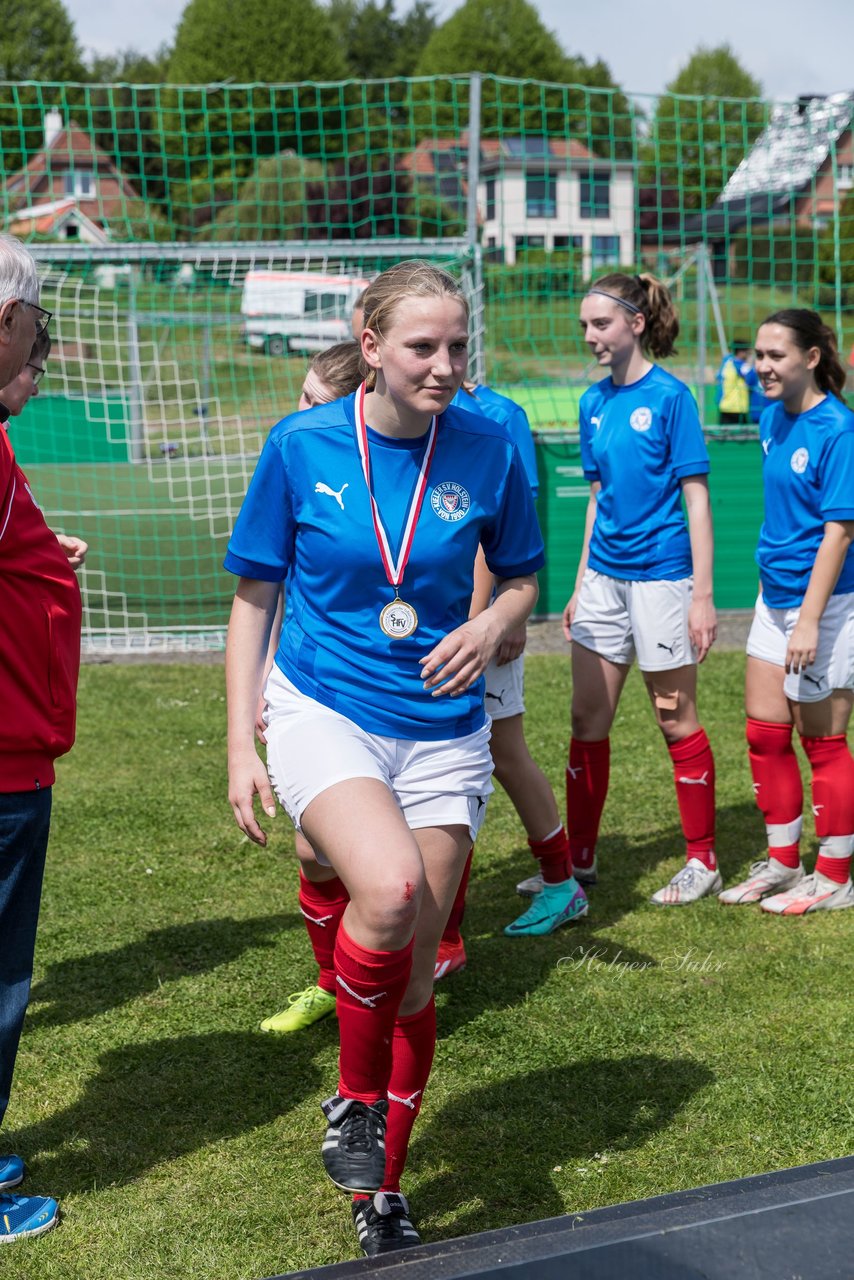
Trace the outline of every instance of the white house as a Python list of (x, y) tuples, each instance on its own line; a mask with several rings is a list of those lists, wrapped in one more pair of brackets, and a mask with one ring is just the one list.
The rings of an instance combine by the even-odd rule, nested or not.
[(482, 221), (482, 242), (488, 253), (507, 263), (515, 263), (518, 254), (527, 250), (575, 250), (580, 256), (583, 275), (588, 276), (607, 267), (632, 263), (635, 258), (635, 188), (632, 164), (602, 160), (577, 141), (535, 137), (483, 140), (478, 202)]
[[(574, 249), (579, 255), (583, 276), (610, 266), (635, 262), (635, 184), (632, 163), (603, 160), (577, 141), (533, 136), (481, 140), (478, 191), (478, 209), (484, 247), (490, 257), (512, 265), (523, 251)], [(403, 159), (401, 168), (411, 173), (415, 182), (439, 198), (464, 220), (467, 194), (467, 135), (457, 137), (426, 137)]]

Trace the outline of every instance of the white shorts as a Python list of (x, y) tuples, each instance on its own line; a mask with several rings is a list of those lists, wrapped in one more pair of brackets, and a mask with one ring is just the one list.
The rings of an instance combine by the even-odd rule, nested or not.
[(423, 742), (376, 735), (364, 731), (350, 719), (302, 694), (275, 665), (265, 685), (267, 765), (271, 783), (284, 809), (298, 829), (305, 809), (320, 793), (339, 782), (356, 778), (374, 778), (386, 784), (394, 795), (410, 829), (456, 825), (468, 826), (471, 841), (475, 840), (485, 815), (487, 797), (493, 792), (489, 721), (477, 732), (457, 739)]
[[(792, 702), (817, 702), (827, 698), (834, 689), (854, 689), (854, 592), (831, 597), (820, 620), (816, 661), (804, 671), (786, 673), (784, 680), (784, 695)], [(747, 643), (747, 654), (784, 668), (788, 641), (798, 620), (800, 608), (779, 609), (769, 607), (759, 594)]]
[(485, 708), (492, 720), (504, 719), (524, 713), (524, 653), (517, 658), (499, 667), (494, 657), (490, 662), (485, 673), (486, 690), (485, 695)]
[(572, 640), (614, 663), (630, 664), (636, 656), (641, 670), (648, 672), (672, 670), (696, 663), (696, 653), (689, 640), (688, 617), (692, 591), (692, 579), (645, 581), (617, 580), (588, 567), (583, 578), (571, 631)]

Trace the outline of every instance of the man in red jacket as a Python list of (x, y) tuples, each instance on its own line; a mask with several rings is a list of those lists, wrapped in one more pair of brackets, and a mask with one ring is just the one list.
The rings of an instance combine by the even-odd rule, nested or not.
[[(76, 690), (80, 645), (81, 601), (75, 575), (65, 552), (45, 522), (25, 476), (17, 464), (6, 432), (0, 429), (0, 706), (4, 707), (0, 723), (0, 1123), (7, 1106), (20, 1034), (28, 1001), (42, 881), (49, 828), (54, 759), (68, 751), (74, 739)], [(35, 262), (15, 238), (0, 234), (0, 387), (4, 388), (19, 375), (29, 359), (35, 342), (52, 317), (40, 307)], [(57, 1222), (58, 1206), (53, 1198), (10, 1193), (25, 1177), (20, 1157), (0, 1155), (0, 1244), (48, 1230)]]

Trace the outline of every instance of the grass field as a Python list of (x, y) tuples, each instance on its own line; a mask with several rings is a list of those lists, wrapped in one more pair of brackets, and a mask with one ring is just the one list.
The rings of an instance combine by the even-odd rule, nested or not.
[[(242, 841), (225, 800), (223, 686), (220, 666), (88, 666), (81, 677), (79, 745), (60, 765), (34, 990), (2, 1147), (22, 1153), (30, 1166), (27, 1188), (60, 1196), (66, 1218), (56, 1232), (3, 1253), (4, 1280), (247, 1280), (357, 1255), (346, 1203), (320, 1172), (321, 1101), (336, 1083), (336, 1028), (330, 1022), (281, 1041), (256, 1034), (257, 1021), (312, 978), (312, 961), (297, 906), (292, 839), (280, 814), (266, 851)], [(433, 1240), (850, 1153), (854, 1130), (849, 1084), (853, 912), (786, 921), (705, 901), (684, 912), (655, 909), (646, 900), (681, 864), (670, 768), (636, 677), (631, 678), (613, 738), (613, 779), (601, 845), (602, 875), (587, 922), (543, 940), (506, 939), (500, 929), (520, 908), (513, 883), (531, 869), (519, 824), (504, 796), (496, 793), (476, 856), (465, 928), (470, 966), (438, 991), (440, 1044), (405, 1183), (426, 1239)], [(762, 825), (752, 801), (739, 707), (744, 660), (737, 654), (715, 654), (703, 670), (702, 711), (719, 763), (720, 862), (727, 881), (742, 873), (762, 847)], [(562, 656), (528, 661), (529, 740), (557, 787), (561, 787), (570, 678)]]

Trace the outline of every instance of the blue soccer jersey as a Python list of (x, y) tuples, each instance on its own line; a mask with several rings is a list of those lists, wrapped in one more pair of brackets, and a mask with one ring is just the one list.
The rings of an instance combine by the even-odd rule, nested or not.
[(470, 392), (461, 388), (451, 403), (470, 411), (478, 411), (505, 425), (520, 454), (535, 500), (538, 495), (539, 485), (535, 444), (526, 412), (518, 403), (484, 385), (478, 385)]
[(589, 567), (614, 578), (633, 581), (678, 580), (692, 573), (690, 541), (682, 508), (680, 480), (709, 472), (709, 460), (694, 398), (686, 386), (669, 373), (655, 365), (636, 383), (617, 387), (609, 376), (588, 389), (580, 400), (580, 438), (583, 474), (591, 482), (600, 481), (596, 517), (589, 547)]
[[(371, 733), (414, 740), (438, 740), (464, 736), (484, 725), (484, 680), (457, 697), (433, 698), (423, 687), (419, 661), (448, 633), (467, 620), (473, 585), (473, 568), (478, 545), (483, 546), (488, 566), (499, 579), (535, 573), (544, 563), (543, 546), (528, 482), (517, 451), (503, 428), (482, 415), (450, 407), (441, 418), (427, 486), (399, 596), (418, 612), (418, 628), (409, 638), (388, 638), (379, 626), (380, 611), (395, 598), (382, 563), (356, 441), (354, 396), (290, 416), (274, 427), (264, 447), (228, 546), (225, 567), (243, 577), (278, 582), (287, 578), (286, 614), (275, 662), (300, 691), (341, 713)], [(393, 439), (368, 429), (372, 488), (395, 558), (428, 439)]]
[[(756, 553), (765, 603), (772, 608), (797, 608), (803, 601), (820, 543), (823, 539), (826, 521), (854, 521), (854, 414), (835, 397), (828, 394), (818, 406), (798, 415), (790, 415), (780, 403), (773, 404), (762, 414), (759, 431), (762, 448), (765, 513)], [(854, 547), (850, 548), (833, 594), (854, 592)]]

